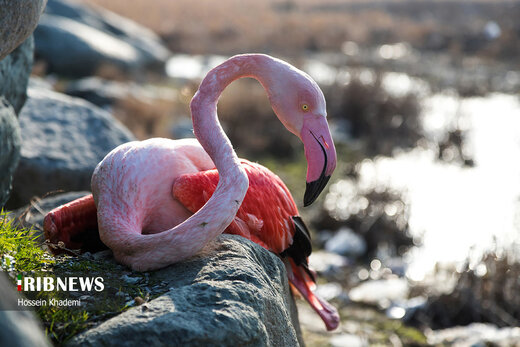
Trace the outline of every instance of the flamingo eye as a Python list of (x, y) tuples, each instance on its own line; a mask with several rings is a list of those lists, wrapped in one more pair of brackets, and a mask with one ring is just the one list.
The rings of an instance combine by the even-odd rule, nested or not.
[(301, 107), (303, 111), (308, 111), (309, 109), (309, 108), (308, 104), (303, 104)]

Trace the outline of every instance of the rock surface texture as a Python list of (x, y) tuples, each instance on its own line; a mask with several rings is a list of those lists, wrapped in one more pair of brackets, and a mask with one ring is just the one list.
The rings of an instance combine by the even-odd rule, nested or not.
[(50, 0), (35, 32), (36, 52), (36, 57), (47, 62), (49, 72), (73, 76), (85, 76), (90, 75), (105, 65), (115, 66), (125, 71), (147, 68), (163, 69), (166, 61), (170, 54), (167, 48), (162, 45), (158, 36), (148, 29), (143, 27), (132, 21), (100, 8), (89, 7), (76, 2), (61, 0)]
[(33, 62), (33, 53), (34, 45), (32, 36), (26, 40), (9, 55), (0, 62), (0, 95), (3, 95), (12, 106), (17, 114), (19, 113), (26, 100), (26, 91)]
[(46, 4), (46, 0), (22, 0), (18, 1), (0, 0), (0, 208), (4, 206), (9, 196), (11, 188), (12, 176), (17, 166), (20, 154), (20, 130), (16, 116), (20, 111), (26, 99), (26, 90), (30, 73), (32, 68), (34, 43), (30, 35), (36, 26), (41, 13)]
[(36, 26), (47, 1), (48, 0), (19, 0), (15, 1), (9, 0), (0, 0), (0, 60), (13, 51), (17, 47), (32, 33)]
[(8, 198), (11, 189), (12, 177), (18, 163), (20, 154), (21, 140), (20, 130), (14, 110), (6, 100), (0, 95), (0, 181), (0, 207), (4, 206)]
[(51, 191), (60, 190), (71, 191), (90, 190), (90, 181), (93, 170), (109, 151), (121, 144), (135, 139), (127, 129), (107, 112), (83, 100), (71, 97), (45, 89), (35, 88), (29, 88), (28, 92), (29, 98), (19, 117), (22, 137), (22, 145), (20, 162), (13, 181), (13, 192), (7, 206), (11, 209), (19, 207), (29, 202), (33, 196), (42, 196)]
[[(20, 155), (21, 139), (20, 128), (16, 117), (26, 100), (26, 90), (33, 60), (33, 40), (30, 36), (21, 45), (0, 61), (0, 207), (4, 206), (9, 196), (11, 190), (12, 178), (18, 164)], [(3, 8), (5, 1), (0, 1), (0, 26), (4, 26), (1, 20), (6, 13)], [(0, 27), (0, 36), (4, 35), (4, 28)], [(5, 43), (1, 37), (0, 42)]]
[(222, 235), (199, 255), (187, 261), (150, 273), (150, 278), (162, 281), (167, 281), (170, 289), (167, 293), (145, 304), (133, 308), (75, 337), (68, 345), (74, 346), (161, 346), (165, 345), (176, 346), (300, 346), (301, 337), (295, 304), (289, 289), (285, 267), (278, 257), (246, 239), (233, 235)]

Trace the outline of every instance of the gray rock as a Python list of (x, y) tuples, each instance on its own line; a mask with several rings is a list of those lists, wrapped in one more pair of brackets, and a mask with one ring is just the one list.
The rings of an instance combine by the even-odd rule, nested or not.
[(74, 346), (164, 346), (298, 346), (301, 342), (297, 312), (289, 288), (285, 267), (278, 257), (246, 239), (233, 235), (222, 235), (198, 256), (150, 274), (151, 281), (166, 281), (172, 289), (165, 294), (141, 306), (135, 307), (73, 338), (69, 345)]
[(120, 82), (104, 80), (97, 77), (89, 77), (73, 81), (66, 87), (65, 94), (84, 99), (100, 107), (105, 107), (110, 106), (119, 100), (122, 100), (130, 95), (129, 87), (123, 83)]
[(106, 250), (94, 253), (93, 256), (94, 259), (97, 260), (107, 259), (112, 258), (112, 251), (109, 249)]
[(45, 60), (48, 64), (49, 71), (65, 75), (84, 76), (91, 75), (104, 64), (114, 65), (126, 71), (144, 68), (163, 69), (170, 52), (162, 44), (157, 36), (149, 30), (129, 20), (103, 9), (95, 7), (89, 7), (77, 2), (62, 0), (51, 0), (35, 32), (36, 48), (36, 56)]
[(121, 144), (135, 139), (127, 129), (107, 112), (83, 100), (71, 97), (44, 89), (37, 89), (29, 88), (28, 92), (29, 98), (19, 118), (22, 135), (21, 159), (13, 181), (13, 192), (7, 206), (11, 209), (26, 205), (33, 196), (42, 196), (49, 192), (58, 190), (71, 191), (89, 190), (91, 176), (95, 167), (109, 151)]
[(125, 71), (139, 68), (139, 52), (129, 44), (125, 42), (79, 22), (63, 17), (48, 15), (43, 15), (41, 19), (40, 24), (35, 32), (35, 53), (37, 59), (43, 59), (47, 64), (47, 72), (73, 76), (83, 76), (93, 74), (104, 65), (117, 67)]
[(163, 68), (166, 60), (171, 56), (171, 52), (164, 46), (159, 36), (149, 29), (129, 19), (125, 18), (103, 8), (94, 6), (85, 6), (73, 1), (63, 0), (50, 0), (46, 12), (55, 15), (69, 18), (115, 36), (124, 41), (130, 44), (139, 50), (148, 65), (155, 65)]
[(132, 82), (120, 82), (107, 80), (97, 77), (87, 77), (79, 80), (73, 81), (67, 85), (65, 93), (69, 95), (79, 97), (91, 102), (101, 107), (107, 107), (125, 101), (130, 98), (138, 100), (142, 102), (147, 102), (151, 104), (158, 100), (172, 100), (178, 97), (176, 90), (167, 87), (147, 86), (142, 86)]
[(15, 1), (9, 0), (0, 0), (0, 43), (0, 60), (10, 53), (24, 41), (32, 33), (45, 6), (47, 0), (19, 0)]
[(143, 279), (139, 277), (131, 277), (125, 274), (126, 275), (121, 276), (121, 280), (129, 284), (135, 284), (141, 281)]
[(32, 36), (27, 39), (16, 49), (4, 59), (0, 61), (0, 95), (3, 95), (15, 109), (17, 115), (26, 101), (26, 92), (29, 76), (31, 72), (33, 60), (33, 54), (34, 44)]
[(14, 285), (10, 284), (7, 278), (0, 272), (0, 306), (0, 346), (7, 346), (36, 347), (51, 346), (44, 334), (43, 330), (31, 311), (25, 310), (20, 310), (17, 304), (19, 297), (14, 290)]
[(0, 173), (0, 208), (5, 204), (9, 196), (11, 190), (12, 176), (16, 169), (20, 155), (21, 140), (20, 129), (13, 109), (10, 105), (4, 98), (0, 96)]
[[(33, 40), (30, 36), (10, 54), (0, 61), (0, 172), (2, 173), (0, 177), (0, 207), (4, 206), (9, 196), (11, 190), (12, 178), (18, 164), (21, 143), (20, 130), (16, 116), (24, 104), (26, 99), (26, 90), (33, 60)], [(3, 50), (3, 42), (4, 28), (3, 18), (6, 13), (13, 10), (12, 5), (19, 2), (10, 2), (6, 5), (4, 1), (0, 0), (0, 42), (2, 42), (2, 46), (0, 50)], [(23, 30), (21, 27), (14, 26), (14, 30)], [(25, 4), (29, 11), (30, 4)], [(27, 3), (25, 0), (19, 3)], [(23, 35), (22, 31), (17, 34)], [(3, 9), (8, 9), (5, 13)], [(19, 14), (14, 13), (15, 16)]]

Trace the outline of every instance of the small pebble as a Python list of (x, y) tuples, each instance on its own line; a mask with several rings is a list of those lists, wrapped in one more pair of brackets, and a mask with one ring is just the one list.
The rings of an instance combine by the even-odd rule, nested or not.
[(97, 252), (93, 254), (93, 258), (97, 260), (108, 258), (112, 256), (112, 251), (110, 250), (105, 250), (103, 251)]
[(127, 283), (131, 284), (135, 284), (141, 280), (141, 278), (137, 277), (131, 277), (127, 275), (123, 275), (122, 277), (121, 275), (121, 279)]

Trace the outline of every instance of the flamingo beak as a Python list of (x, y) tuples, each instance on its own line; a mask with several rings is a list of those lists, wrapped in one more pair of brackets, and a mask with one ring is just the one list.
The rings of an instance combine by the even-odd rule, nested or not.
[(328, 182), (336, 166), (336, 153), (334, 145), (327, 122), (325, 117), (321, 116), (317, 116), (312, 116), (305, 119), (303, 125), (300, 135), (305, 148), (305, 154), (308, 164), (306, 189), (304, 197), (304, 206), (309, 206), (316, 200)]

